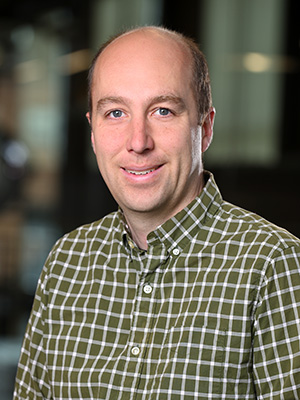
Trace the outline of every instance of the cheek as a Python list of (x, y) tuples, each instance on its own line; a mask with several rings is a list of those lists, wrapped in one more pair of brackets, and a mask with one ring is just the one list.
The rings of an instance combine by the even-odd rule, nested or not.
[(201, 157), (202, 138), (202, 132), (201, 127), (196, 128), (191, 131), (191, 147), (193, 156), (197, 158), (197, 156)]
[(95, 153), (98, 166), (100, 172), (102, 176), (106, 182), (108, 184), (115, 175), (115, 171), (116, 167), (120, 164), (120, 155), (122, 151), (122, 146), (119, 140), (116, 140), (116, 135), (112, 135), (107, 133), (103, 135), (98, 134), (94, 137), (94, 141)]
[(185, 152), (183, 149), (183, 151), (185, 158), (185, 162), (187, 167), (190, 171), (191, 172), (197, 171), (201, 168), (202, 162), (201, 141), (202, 143), (201, 136), (201, 131), (195, 129), (191, 133), (189, 137), (189, 138), (184, 145), (185, 147)]
[(111, 132), (108, 130), (103, 129), (99, 130), (99, 128), (93, 136), (92, 141), (94, 151), (98, 157), (102, 156), (104, 157), (109, 155), (113, 155), (119, 152), (122, 147), (121, 135), (119, 135), (117, 131)]
[(191, 129), (191, 130), (186, 133), (188, 134), (183, 135), (176, 145), (179, 152), (179, 153), (183, 154), (184, 153), (186, 158), (187, 157), (192, 158), (192, 159), (196, 159), (201, 156), (201, 130), (195, 129)]
[(102, 173), (106, 163), (107, 163), (107, 158), (108, 160), (111, 156), (110, 155), (110, 151), (111, 147), (109, 146), (109, 142), (106, 138), (101, 136), (98, 133), (97, 135), (93, 134), (92, 137), (92, 144), (93, 150), (97, 160), (97, 163), (101, 173)]

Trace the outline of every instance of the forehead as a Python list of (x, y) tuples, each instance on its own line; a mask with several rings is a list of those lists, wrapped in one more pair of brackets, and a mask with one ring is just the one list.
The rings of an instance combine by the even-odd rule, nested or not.
[(155, 49), (158, 51), (162, 49), (169, 52), (173, 52), (184, 53), (186, 56), (189, 51), (188, 46), (180, 36), (175, 33), (169, 31), (165, 31), (161, 29), (149, 28), (146, 28), (126, 33), (120, 36), (111, 42), (103, 51), (100, 57), (104, 55), (115, 50), (120, 51), (124, 50), (127, 51), (134, 46), (135, 47), (145, 47)]
[(118, 74), (125, 74), (133, 69), (136, 71), (140, 70), (144, 72), (149, 71), (156, 73), (161, 70), (164, 73), (169, 70), (171, 72), (185, 75), (190, 74), (192, 67), (192, 57), (187, 45), (171, 34), (150, 29), (132, 32), (126, 34), (116, 39), (104, 49), (98, 58), (94, 70), (94, 83), (102, 76), (113, 73)]

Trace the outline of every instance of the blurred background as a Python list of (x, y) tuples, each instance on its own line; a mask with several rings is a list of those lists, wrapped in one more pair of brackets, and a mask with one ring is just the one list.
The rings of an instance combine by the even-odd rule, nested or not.
[(225, 199), (257, 213), (300, 236), (300, 127), (299, 0), (71, 0), (0, 0), (0, 396), (1, 400), (11, 399), (15, 374), (21, 343), (39, 275), (49, 250), (61, 235), (81, 224), (90, 222), (117, 208), (98, 172), (90, 144), (89, 129), (85, 116), (87, 109), (87, 72), (92, 56), (103, 40), (127, 27), (154, 24), (177, 30), (195, 38), (206, 55), (210, 67), (214, 104), (217, 110), (214, 141), (205, 155), (205, 167), (213, 172)]

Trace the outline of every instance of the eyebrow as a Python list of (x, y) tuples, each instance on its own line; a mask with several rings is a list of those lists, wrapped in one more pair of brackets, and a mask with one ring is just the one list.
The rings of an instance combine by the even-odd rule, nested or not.
[[(178, 106), (180, 111), (182, 111), (186, 109), (186, 107), (185, 103), (181, 97), (171, 94), (168, 94), (164, 95), (160, 95), (149, 99), (149, 102), (150, 106), (155, 104), (158, 103), (164, 103), (169, 102), (174, 104)], [(119, 96), (110, 96), (99, 99), (97, 103), (97, 110), (101, 110), (105, 105), (114, 103), (121, 104), (125, 105), (128, 101), (126, 98)]]
[(186, 109), (186, 107), (185, 103), (181, 97), (174, 95), (171, 94), (167, 95), (162, 95), (154, 97), (150, 102), (152, 105), (158, 103), (163, 103), (168, 102), (172, 103), (177, 106), (178, 106), (180, 111), (182, 111)]
[(105, 97), (98, 100), (97, 105), (97, 110), (101, 110), (105, 105), (113, 103), (124, 104), (124, 106), (126, 102), (124, 98), (123, 97), (113, 96), (108, 96), (110, 97)]

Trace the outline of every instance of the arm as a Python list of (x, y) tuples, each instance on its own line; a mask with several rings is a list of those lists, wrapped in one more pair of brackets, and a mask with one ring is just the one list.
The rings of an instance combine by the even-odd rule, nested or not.
[(44, 346), (44, 335), (43, 337), (45, 323), (44, 318), (46, 306), (46, 297), (47, 299), (46, 286), (47, 278), (45, 266), (40, 277), (30, 317), (25, 334), (18, 367), (15, 386), (14, 396), (14, 400), (29, 399), (35, 400), (47, 398), (51, 399), (50, 387), (48, 382), (46, 356)]
[(261, 288), (259, 301), (254, 318), (253, 347), (253, 368), (254, 380), (258, 399), (287, 400), (294, 400), (300, 397), (300, 249), (293, 247), (284, 250), (269, 263)]

